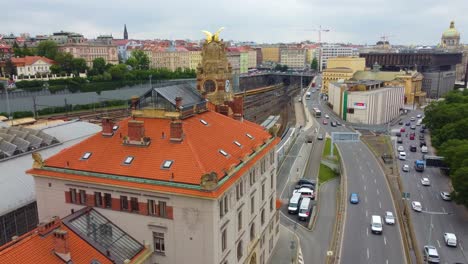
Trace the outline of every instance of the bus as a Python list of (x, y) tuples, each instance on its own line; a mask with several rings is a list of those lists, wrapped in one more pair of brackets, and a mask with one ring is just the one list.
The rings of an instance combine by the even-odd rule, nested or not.
[(317, 108), (313, 108), (313, 115), (317, 118), (321, 117), (321, 111)]

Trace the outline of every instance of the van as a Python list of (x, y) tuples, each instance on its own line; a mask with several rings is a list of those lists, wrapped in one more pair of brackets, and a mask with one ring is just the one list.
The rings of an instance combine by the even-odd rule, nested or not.
[(297, 213), (299, 208), (299, 204), (301, 199), (301, 194), (298, 192), (294, 192), (291, 198), (290, 199), (288, 206), (288, 213), (293, 214)]
[(421, 153), (428, 153), (428, 149), (427, 146), (423, 145), (421, 148)]
[(371, 224), (371, 232), (377, 234), (381, 234), (383, 231), (382, 218), (378, 215), (372, 215)]
[(299, 220), (307, 220), (310, 216), (312, 207), (312, 203), (310, 198), (303, 198), (300, 204), (300, 206), (298, 214)]
[(399, 152), (398, 158), (400, 159), (398, 160), (406, 160), (406, 153), (404, 152)]
[(303, 187), (295, 191), (296, 192), (300, 193), (302, 198), (307, 198), (305, 197), (309, 198), (314, 199), (314, 191), (312, 189)]

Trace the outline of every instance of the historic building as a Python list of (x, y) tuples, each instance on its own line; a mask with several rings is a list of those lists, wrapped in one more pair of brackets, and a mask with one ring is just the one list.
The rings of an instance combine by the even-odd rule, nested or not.
[(234, 96), (231, 86), (232, 79), (231, 68), (226, 56), (225, 45), (215, 34), (204, 42), (202, 50), (202, 61), (197, 70), (197, 91), (190, 86), (178, 85), (151, 89), (141, 97), (132, 99), (132, 117), (115, 124), (108, 118), (103, 118), (102, 132), (44, 161), (39, 155), (35, 155), (33, 169), (28, 171), (35, 179), (39, 220), (48, 219), (53, 216), (63, 217), (86, 207), (91, 207), (138, 241), (148, 243), (153, 251), (149, 263), (253, 263), (266, 263), (270, 257), (279, 235), (279, 213), (276, 206), (276, 181), (277, 159), (275, 149), (279, 139), (267, 132), (260, 126), (243, 119), (243, 98)]
[(347, 80), (351, 79), (356, 71), (363, 71), (365, 68), (365, 59), (357, 57), (338, 57), (334, 58), (328, 58), (328, 67), (322, 71), (322, 84), (321, 93), (328, 94), (328, 84), (331, 82), (335, 82), (339, 80)]
[(451, 21), (450, 26), (448, 29), (443, 32), (441, 39), (441, 46), (444, 48), (458, 48), (460, 45), (460, 33), (455, 29), (455, 25), (454, 21)]
[(13, 64), (16, 68), (17, 75), (19, 76), (24, 75), (22, 76), (27, 76), (39, 74), (50, 74), (50, 67), (56, 63), (56, 62), (52, 60), (45, 57), (37, 56), (27, 56), (22, 58), (12, 58), (11, 60)]
[[(118, 64), (118, 54), (117, 45), (112, 43), (112, 36), (101, 36), (94, 40), (88, 40), (84, 39), (82, 35), (76, 34), (68, 35), (66, 37), (67, 42), (59, 45), (58, 49), (63, 52), (67, 52), (72, 54), (74, 58), (83, 58), (86, 62), (88, 67), (92, 67), (93, 60), (97, 58), (103, 58), (107, 63), (114, 64)], [(62, 43), (62, 33), (55, 36), (55, 32), (53, 38), (57, 38), (56, 43)]]

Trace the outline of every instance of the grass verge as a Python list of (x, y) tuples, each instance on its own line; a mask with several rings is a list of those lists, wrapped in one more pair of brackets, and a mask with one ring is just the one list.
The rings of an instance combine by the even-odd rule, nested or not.
[[(327, 138), (325, 142), (324, 148), (323, 151), (322, 158), (326, 158), (330, 155), (331, 139), (329, 138)], [(335, 157), (339, 157), (338, 150), (336, 148), (336, 144), (333, 150), (333, 152)]]
[(321, 184), (325, 182), (338, 176), (338, 174), (333, 170), (327, 166), (323, 164), (320, 164), (319, 175), (319, 184)]

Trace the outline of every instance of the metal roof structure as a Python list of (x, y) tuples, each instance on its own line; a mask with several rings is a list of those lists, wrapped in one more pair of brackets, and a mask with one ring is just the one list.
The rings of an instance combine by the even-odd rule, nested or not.
[[(35, 201), (35, 190), (33, 177), (24, 173), (28, 169), (32, 167), (33, 160), (27, 151), (25, 154), (14, 155), (6, 159), (0, 160), (0, 170), (1, 174), (0, 181), (0, 192), (2, 195), (2, 199), (0, 199), (0, 215), (3, 215), (20, 207)], [(97, 125), (85, 122), (70, 122), (48, 127), (36, 131), (38, 136), (30, 134), (22, 141), (17, 139), (18, 146), (3, 139), (0, 143), (10, 147), (16, 151), (20, 148), (25, 148), (26, 141), (36, 144), (35, 140), (45, 141), (49, 140), (39, 137), (43, 134), (47, 135), (51, 138), (55, 138), (59, 143), (50, 145), (46, 147), (36, 150), (41, 154), (44, 159), (56, 154), (62, 150), (82, 141), (92, 135), (100, 131), (101, 127)], [(28, 131), (23, 128), (19, 131)], [(1, 149), (6, 149), (6, 146)]]

